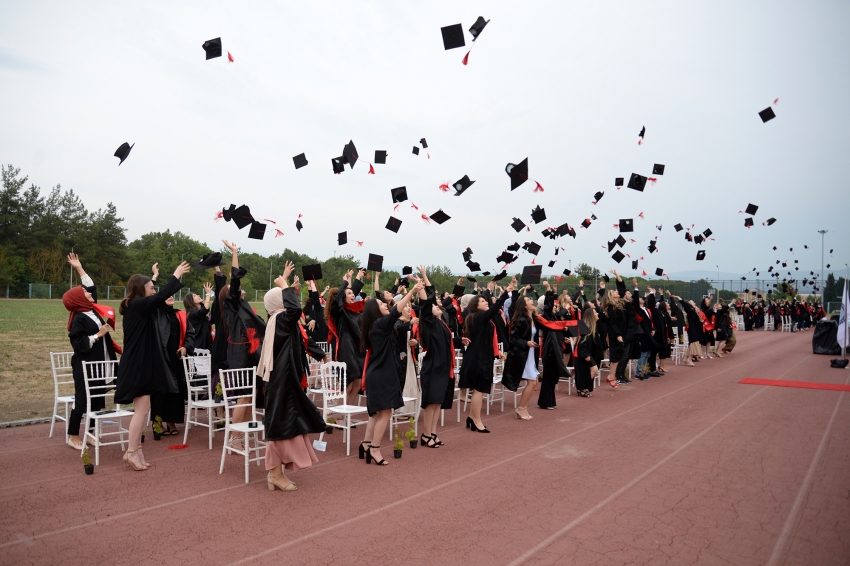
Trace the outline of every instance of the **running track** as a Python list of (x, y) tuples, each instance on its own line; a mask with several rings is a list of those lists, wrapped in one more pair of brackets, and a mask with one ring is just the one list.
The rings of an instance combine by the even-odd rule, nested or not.
[(119, 449), (105, 449), (94, 476), (84, 476), (78, 456), (58, 438), (47, 439), (47, 425), (0, 430), (0, 560), (2, 564), (398, 564), (818, 564), (850, 564), (850, 401), (844, 392), (737, 384), (743, 377), (848, 384), (850, 372), (829, 368), (828, 357), (811, 355), (811, 333), (787, 334), (759, 331), (740, 334), (736, 353), (721, 359), (703, 361), (694, 368), (668, 366), (667, 376), (612, 389), (598, 388), (591, 399), (566, 396), (563, 386), (557, 411), (531, 410), (534, 420), (525, 423), (495, 409), (485, 421), (492, 435), (467, 432), (447, 411), (442, 449), (406, 449), (403, 458), (382, 469), (346, 456), (337, 430), (317, 466), (291, 475), (300, 487), (298, 493), (267, 492), (264, 472), (252, 466), (251, 484), (244, 484), (242, 461), (231, 455), (222, 476), (218, 474), (221, 435), (208, 452), (204, 429), (190, 432), (189, 449), (171, 452), (165, 446), (182, 442), (182, 435), (145, 443), (146, 458), (157, 466), (143, 473), (122, 469)]

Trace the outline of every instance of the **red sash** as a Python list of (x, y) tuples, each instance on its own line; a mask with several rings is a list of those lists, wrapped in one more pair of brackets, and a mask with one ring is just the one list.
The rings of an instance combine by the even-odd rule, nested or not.
[(549, 321), (536, 314), (535, 313), (534, 318), (535, 322), (544, 327), (550, 330), (557, 331), (563, 331), (567, 327), (578, 327), (578, 320), (560, 321)]
[(93, 310), (99, 314), (109, 325), (115, 328), (116, 321), (116, 317), (114, 308), (105, 305), (101, 305), (97, 303), (92, 303), (91, 305)]
[(337, 359), (338, 350), (339, 342), (339, 337), (337, 331), (336, 325), (331, 316), (327, 321), (328, 328), (330, 337), (335, 338), (334, 347), (334, 359)]
[(185, 339), (187, 328), (187, 317), (185, 311), (177, 311), (176, 314), (180, 327), (179, 348), (183, 348), (185, 343)]
[(366, 374), (367, 368), (369, 364), (370, 359), (371, 349), (367, 349), (361, 379), (362, 379), (361, 390), (365, 392), (366, 386)]
[(362, 312), (365, 306), (365, 301), (358, 301), (350, 303), (344, 304), (343, 303), (343, 307), (346, 311), (358, 314)]
[(462, 313), (460, 306), (454, 296), (452, 295), (451, 300), (456, 312), (456, 316), (460, 329), (464, 323)]
[(494, 357), (500, 357), (501, 353), (498, 346), (498, 338), (496, 330), (495, 323), (491, 321), (490, 322), (493, 327), (492, 341), (493, 353)]

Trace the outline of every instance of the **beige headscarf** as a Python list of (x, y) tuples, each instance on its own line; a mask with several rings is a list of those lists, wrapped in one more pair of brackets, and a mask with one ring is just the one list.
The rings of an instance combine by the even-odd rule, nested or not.
[(264, 296), (264, 306), (269, 316), (269, 318), (266, 324), (266, 329), (259, 362), (257, 369), (257, 373), (264, 381), (268, 382), (274, 365), (274, 340), (276, 329), (276, 318), (284, 309), (283, 295), (281, 288), (273, 288), (266, 292)]

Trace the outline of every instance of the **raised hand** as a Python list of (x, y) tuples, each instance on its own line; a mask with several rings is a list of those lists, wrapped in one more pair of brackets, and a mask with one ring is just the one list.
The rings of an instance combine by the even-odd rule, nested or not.
[(547, 291), (551, 289), (550, 285), (548, 281), (544, 280), (543, 282), (542, 280), (542, 284)]
[(344, 281), (346, 281), (349, 283), (351, 283), (351, 279), (353, 275), (353, 270), (348, 270), (344, 276), (343, 277)]
[[(191, 270), (190, 263), (183, 261), (175, 270), (173, 276), (178, 279)], [(158, 275), (158, 269), (154, 274)]]
[(77, 254), (72, 253), (67, 255), (67, 259), (68, 263), (74, 268), (78, 270), (82, 270), (81, 262), (80, 262)]
[(153, 274), (154, 279), (158, 278), (159, 275), (158, 262), (157, 262), (152, 265), (151, 269)]
[(210, 283), (206, 282), (203, 286), (204, 291), (206, 296), (210, 296), (212, 291), (212, 287)]
[(233, 253), (237, 252), (238, 249), (235, 243), (230, 242), (226, 240), (222, 240), (222, 242), (225, 246), (227, 248)]
[(580, 279), (579, 283), (579, 287), (583, 287), (584, 285), (584, 280), (582, 279)]
[(604, 280), (603, 280), (599, 282), (599, 288), (604, 290), (606, 288), (606, 284)]
[(283, 274), (284, 278), (288, 279), (294, 270), (294, 263), (290, 261), (286, 261), (285, 268)]
[(365, 275), (366, 274), (366, 270), (364, 268), (360, 268), (358, 271), (356, 278), (357, 280), (361, 280)]

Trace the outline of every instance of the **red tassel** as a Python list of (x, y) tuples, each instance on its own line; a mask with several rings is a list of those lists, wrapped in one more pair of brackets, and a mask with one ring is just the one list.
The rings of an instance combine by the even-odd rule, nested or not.
[(667, 274), (663, 274), (665, 278), (669, 281), (670, 279), (668, 275)]
[(650, 177), (649, 176), (648, 181), (649, 181), (654, 184), (656, 183), (657, 179), (658, 178)]
[(644, 217), (644, 213), (642, 212), (640, 212), (638, 216), (639, 216), (639, 218), (643, 219)]
[(630, 254), (626, 254), (626, 255), (630, 260)]
[(617, 228), (620, 226), (618, 225), (620, 224), (616, 223), (612, 225), (614, 226), (613, 227)]
[(530, 227), (527, 227), (527, 232), (530, 232)]
[(444, 192), (448, 192), (449, 191), (449, 187), (448, 183), (444, 183), (439, 186), (440, 190)]
[(233, 57), (229, 51), (227, 51), (228, 56), (228, 60), (230, 63), (234, 62), (234, 58)]
[(273, 220), (264, 218), (263, 220), (270, 223), (275, 224), (277, 223)]
[(303, 214), (298, 214), (298, 217), (296, 218), (300, 218), (303, 217)]
[(214, 218), (215, 221), (217, 221), (223, 218), (223, 211), (219, 210)]
[(777, 105), (779, 101), (779, 98), (776, 98), (773, 103), (775, 105)]
[(357, 241), (358, 247), (362, 247), (364, 242), (362, 241)]
[(594, 200), (593, 202), (592, 200), (592, 205), (596, 205), (597, 203), (598, 202)]
[(630, 237), (630, 241), (633, 243), (636, 243), (636, 240), (635, 239), (631, 239)]
[(647, 274), (645, 270), (643, 271), (642, 272), (642, 276), (646, 276)]
[(462, 61), (463, 65), (467, 65), (470, 52), (467, 52)]
[(426, 152), (428, 160), (429, 158), (430, 160), (430, 154)]
[(416, 204), (411, 202), (411, 208), (413, 208), (417, 210), (419, 210), (419, 207), (415, 205)]
[(394, 212), (396, 212), (398, 208), (400, 205), (401, 204), (396, 204), (394, 207)]
[(563, 277), (561, 276), (556, 276), (555, 278), (556, 282), (560, 283), (563, 279)]
[(279, 236), (284, 236), (285, 234), (281, 230), (277, 229), (275, 229), (276, 235), (275, 233), (275, 238), (277, 238)]
[(531, 264), (531, 265), (535, 265), (535, 258), (533, 258)]
[(642, 139), (638, 141), (638, 145), (642, 145)]
[(248, 328), (246, 331), (247, 336), (247, 340), (249, 344), (249, 354), (253, 354), (259, 349), (260, 345), (260, 339), (256, 337), (256, 329), (252, 328)]
[(375, 174), (375, 172), (372, 164), (369, 165), (369, 170), (368, 174)]
[(371, 279), (371, 274), (369, 273), (367, 273), (366, 276), (367, 279)]
[(535, 181), (536, 185), (534, 192), (544, 192), (544, 188), (540, 185), (540, 183)]
[(430, 225), (430, 219), (427, 215), (423, 214), (422, 213), (421, 217), (426, 223)]

